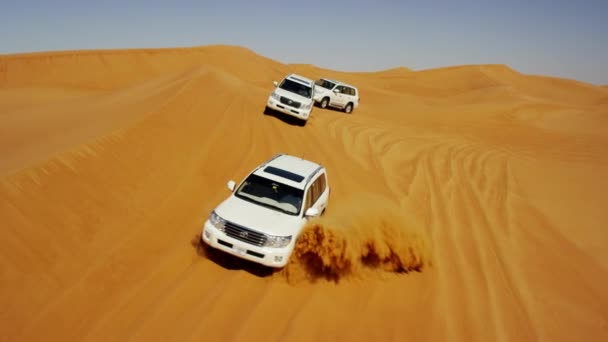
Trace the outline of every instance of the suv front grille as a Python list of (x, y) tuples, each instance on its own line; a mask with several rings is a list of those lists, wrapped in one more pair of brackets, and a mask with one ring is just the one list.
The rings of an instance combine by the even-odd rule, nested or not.
[(280, 102), (284, 104), (288, 105), (295, 108), (300, 108), (301, 103), (292, 100), (286, 97), (281, 96), (280, 98)]
[(226, 235), (241, 241), (257, 246), (263, 246), (266, 242), (267, 238), (265, 234), (249, 229), (228, 221), (225, 221), (225, 231)]

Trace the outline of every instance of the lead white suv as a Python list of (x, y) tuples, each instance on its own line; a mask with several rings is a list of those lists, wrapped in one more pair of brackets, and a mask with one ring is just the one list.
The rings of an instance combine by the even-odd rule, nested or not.
[(234, 181), (228, 181), (228, 187), (233, 193), (212, 211), (202, 230), (202, 240), (210, 246), (241, 258), (271, 267), (279, 268), (285, 266), (288, 262), (299, 234), (309, 218), (316, 217), (322, 214), (327, 206), (330, 192), (325, 168), (319, 164), (290, 155), (278, 154), (253, 170), (237, 187)]
[(269, 97), (265, 108), (274, 110), (300, 119), (305, 124), (310, 116), (314, 102), (313, 97), (314, 89), (315, 85), (313, 80), (307, 78), (296, 74), (289, 74), (280, 83), (274, 82), (275, 88)]
[(343, 110), (347, 113), (352, 113), (353, 110), (358, 107), (360, 101), (358, 88), (339, 81), (322, 78), (315, 82), (315, 88), (313, 98), (315, 102), (322, 108), (325, 108), (329, 106)]

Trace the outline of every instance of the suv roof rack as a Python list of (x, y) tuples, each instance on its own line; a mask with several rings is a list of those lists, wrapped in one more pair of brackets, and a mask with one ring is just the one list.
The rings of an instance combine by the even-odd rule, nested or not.
[(313, 177), (321, 170), (325, 167), (321, 166), (323, 165), (319, 165), (306, 179), (305, 185), (306, 184), (307, 186), (308, 184)]
[(314, 81), (304, 76), (298, 74), (292, 73), (288, 75), (287, 76), (286, 78), (297, 81), (303, 84), (304, 85), (311, 86), (309, 85), (314, 84)]
[(259, 169), (267, 165), (272, 161), (286, 154), (284, 153), (280, 152), (282, 153), (278, 153), (260, 165), (257, 169)]

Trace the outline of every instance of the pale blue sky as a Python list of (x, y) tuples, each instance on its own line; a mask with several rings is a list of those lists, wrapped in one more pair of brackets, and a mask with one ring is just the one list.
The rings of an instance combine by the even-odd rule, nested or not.
[(214, 44), (242, 45), (273, 59), (287, 63), (308, 63), (332, 69), (348, 71), (369, 71), (404, 66), (417, 70), (464, 64), (503, 63), (525, 73), (564, 77), (596, 84), (608, 84), (608, 0), (554, 1), (543, 0), (465, 1), (389, 1), (330, 0), (282, 1), (269, 0), (181, 1), (65, 1), (2, 1), (0, 7), (0, 54), (56, 50), (195, 46)]

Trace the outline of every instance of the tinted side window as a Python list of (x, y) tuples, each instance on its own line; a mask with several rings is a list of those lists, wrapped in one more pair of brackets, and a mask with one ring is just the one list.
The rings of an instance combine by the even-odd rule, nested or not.
[(326, 189), (326, 180), (325, 173), (322, 173), (317, 179), (315, 183), (315, 193), (316, 197), (315, 198), (315, 202), (319, 199)]
[(327, 185), (326, 182), (326, 178), (325, 173), (322, 173), (311, 185), (306, 195), (306, 199), (304, 212), (309, 208), (313, 206), (319, 199), (325, 190)]
[(306, 197), (306, 202), (305, 206), (306, 210), (311, 207), (315, 204), (318, 198), (317, 183), (317, 178), (311, 185), (308, 190)]
[(318, 189), (319, 197), (325, 191), (326, 187), (326, 183), (325, 174), (323, 173), (318, 179)]
[(311, 187), (312, 193), (312, 204), (314, 205), (317, 201), (319, 197), (320, 194), (319, 189), (319, 181), (320, 177), (315, 180)]
[(304, 214), (314, 203), (313, 198), (313, 187), (311, 186), (306, 194)]

